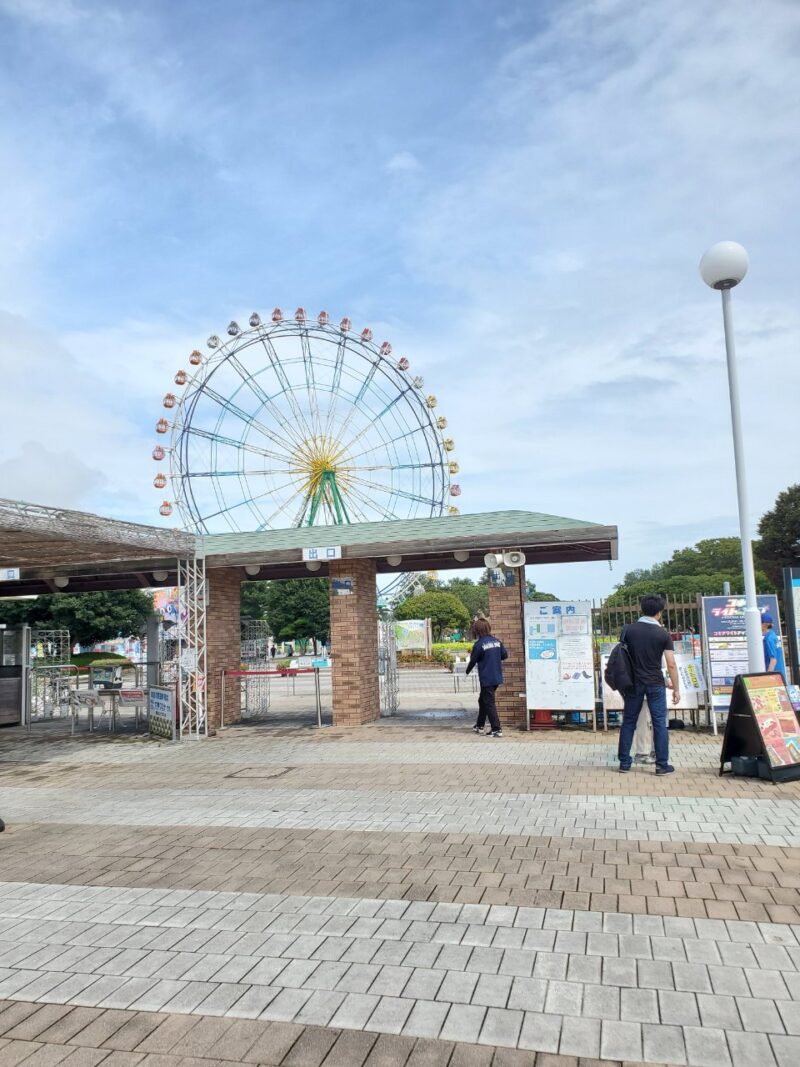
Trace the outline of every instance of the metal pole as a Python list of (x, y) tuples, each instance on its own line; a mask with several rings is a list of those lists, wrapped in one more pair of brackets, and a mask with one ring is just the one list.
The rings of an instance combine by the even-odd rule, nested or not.
[(320, 672), (319, 668), (314, 668), (316, 705), (317, 707), (317, 726), (322, 727), (321, 689), (320, 684)]
[(748, 530), (748, 509), (739, 397), (738, 377), (735, 354), (730, 288), (721, 290), (731, 413), (739, 518), (742, 560), (745, 590), (745, 624), (748, 654), (748, 668), (751, 673), (763, 672), (765, 668), (761, 624), (761, 615), (758, 607), (751, 541)]
[(225, 691), (226, 673), (224, 668), (221, 673), (221, 692), (220, 715), (220, 731), (224, 729), (225, 697)]

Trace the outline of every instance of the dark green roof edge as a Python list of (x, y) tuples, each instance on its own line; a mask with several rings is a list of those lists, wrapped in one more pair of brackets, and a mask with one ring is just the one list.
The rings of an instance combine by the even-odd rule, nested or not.
[(500, 538), (506, 534), (541, 533), (606, 527), (601, 524), (541, 513), (517, 510), (501, 511), (333, 526), (319, 526), (250, 532), (198, 535), (197, 540), (198, 555), (210, 556), (253, 551), (275, 551), (313, 547), (362, 545), (442, 538), (496, 535)]

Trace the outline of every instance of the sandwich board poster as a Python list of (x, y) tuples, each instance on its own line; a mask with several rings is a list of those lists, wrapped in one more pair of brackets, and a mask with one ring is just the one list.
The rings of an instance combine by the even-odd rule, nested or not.
[(721, 754), (720, 774), (724, 773), (725, 764), (737, 756), (763, 757), (767, 762), (773, 781), (800, 779), (800, 724), (782, 676), (777, 673), (738, 675), (734, 683)]
[[(702, 598), (703, 631), (705, 644), (710, 704), (714, 712), (728, 712), (735, 679), (739, 675), (747, 672), (748, 665), (746, 636), (744, 616), (745, 596), (712, 596)], [(771, 614), (780, 639), (780, 623), (777, 596), (771, 594), (757, 596), (757, 603), (762, 615)]]
[(594, 685), (594, 667), (591, 624), (591, 601), (559, 602), (527, 601), (524, 606), (526, 686), (527, 708), (536, 710), (593, 711), (595, 706)]

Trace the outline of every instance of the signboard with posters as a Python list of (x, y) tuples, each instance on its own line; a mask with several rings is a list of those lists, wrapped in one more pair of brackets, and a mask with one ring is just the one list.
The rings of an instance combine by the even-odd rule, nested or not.
[[(674, 652), (680, 681), (680, 700), (677, 706), (672, 703), (671, 691), (667, 692), (668, 718), (675, 712), (688, 710), (693, 711), (698, 709), (704, 697), (706, 685), (701, 663), (690, 654), (685, 652)], [(605, 711), (622, 711), (624, 704), (622, 695), (602, 682), (609, 655), (604, 653), (601, 657), (601, 669), (600, 673), (602, 689), (603, 706)]]
[(761, 757), (765, 760), (773, 781), (786, 781), (800, 778), (800, 724), (782, 676), (776, 673), (737, 675), (733, 688), (720, 759), (720, 774), (724, 773), (725, 764), (737, 756)]
[(164, 687), (151, 687), (148, 691), (148, 727), (150, 735), (169, 740), (175, 740), (175, 695), (172, 689)]
[(783, 572), (784, 578), (784, 604), (786, 612), (786, 622), (789, 651), (789, 661), (793, 682), (800, 684), (800, 568), (785, 568)]
[(595, 705), (593, 652), (591, 626), (591, 605), (590, 601), (558, 602), (529, 601), (524, 604), (526, 684), (527, 708), (538, 710), (593, 711)]
[[(736, 676), (745, 673), (748, 667), (746, 634), (744, 618), (745, 598), (741, 596), (714, 596), (702, 598), (703, 631), (708, 671), (709, 700), (714, 713), (727, 713)], [(780, 640), (780, 621), (777, 597), (771, 594), (757, 596), (757, 602), (762, 615), (767, 614), (771, 615)]]
[(395, 622), (395, 642), (397, 651), (420, 651), (430, 654), (431, 636), (430, 620), (426, 619), (418, 620), (404, 620)]

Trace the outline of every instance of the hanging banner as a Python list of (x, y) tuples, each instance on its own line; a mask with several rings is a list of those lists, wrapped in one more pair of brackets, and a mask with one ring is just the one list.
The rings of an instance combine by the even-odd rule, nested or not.
[(535, 710), (593, 711), (595, 706), (593, 653), (591, 629), (591, 605), (589, 601), (565, 602), (543, 602), (537, 601), (524, 604), (526, 686), (527, 708)]
[[(747, 673), (748, 668), (747, 645), (744, 616), (745, 600), (743, 596), (702, 597), (703, 629), (708, 669), (709, 698), (714, 712), (728, 712), (735, 679), (737, 675)], [(780, 640), (781, 636), (777, 596), (770, 594), (757, 596), (757, 603), (762, 615), (767, 614), (772, 616)]]

